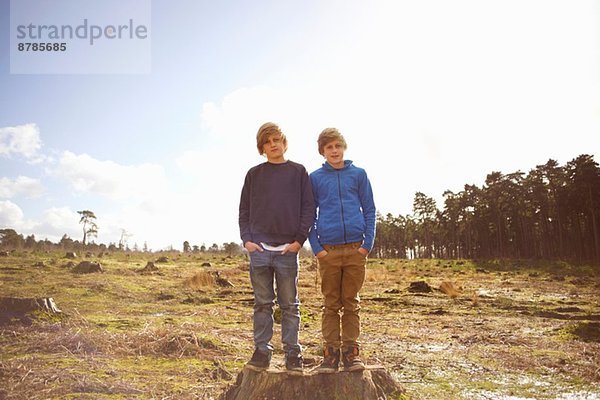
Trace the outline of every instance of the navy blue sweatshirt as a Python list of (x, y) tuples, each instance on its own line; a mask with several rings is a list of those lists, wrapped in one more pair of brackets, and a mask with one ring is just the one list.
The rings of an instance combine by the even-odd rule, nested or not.
[(251, 241), (255, 243), (283, 244), (298, 241), (301, 245), (306, 241), (309, 230), (312, 224), (315, 211), (311, 183), (306, 170), (303, 165), (288, 160), (284, 163), (278, 164), (267, 162), (258, 165), (250, 169), (247, 173), (241, 195), (239, 210), (239, 222), (241, 238), (244, 243)]

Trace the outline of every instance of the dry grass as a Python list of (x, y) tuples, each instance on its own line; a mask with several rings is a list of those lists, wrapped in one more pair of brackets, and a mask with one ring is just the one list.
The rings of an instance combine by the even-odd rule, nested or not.
[(385, 267), (386, 266), (378, 266), (376, 267), (371, 267), (367, 268), (365, 280), (367, 282), (375, 282), (386, 285), (389, 280), (389, 273)]
[(173, 356), (179, 358), (186, 357), (211, 356), (216, 357), (230, 355), (229, 351), (225, 350), (217, 339), (211, 339), (200, 335), (196, 332), (191, 330), (187, 331), (179, 331), (172, 328), (164, 328), (146, 329), (134, 335), (122, 339), (125, 346), (123, 350), (130, 351), (137, 355), (156, 356)]
[[(25, 327), (16, 327), (9, 332), (5, 330), (0, 332), (3, 335), (11, 336), (13, 344), (19, 343), (26, 348), (26, 353), (31, 354), (41, 353), (48, 354), (64, 354), (76, 357), (83, 356), (97, 356), (109, 354), (115, 356), (169, 356), (179, 358), (190, 356), (196, 357), (201, 355), (222, 356), (232, 354), (218, 339), (201, 334), (205, 329), (199, 325), (195, 325), (179, 327), (155, 327), (147, 326), (140, 330), (114, 331), (95, 329), (85, 329), (69, 322), (64, 324), (40, 325)], [(37, 336), (35, 341), (26, 340), (33, 335)]]
[(471, 297), (472, 305), (475, 307), (479, 306), (480, 303), (479, 296), (477, 293), (474, 293)]
[(199, 289), (210, 288), (214, 287), (216, 283), (214, 275), (206, 271), (200, 271), (195, 274), (190, 278), (186, 280), (185, 285), (193, 289)]
[(456, 298), (458, 297), (460, 293), (453, 283), (448, 281), (444, 281), (440, 286), (440, 290), (451, 298)]

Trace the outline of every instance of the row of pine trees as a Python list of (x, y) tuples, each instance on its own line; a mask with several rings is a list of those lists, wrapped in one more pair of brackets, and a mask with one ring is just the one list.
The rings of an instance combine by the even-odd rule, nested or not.
[(374, 256), (388, 258), (436, 258), (501, 259), (505, 258), (561, 260), (579, 263), (591, 263), (600, 265), (600, 168), (591, 155), (581, 155), (563, 166), (551, 159), (545, 164), (537, 166), (526, 174), (520, 171), (507, 174), (496, 172), (488, 173), (483, 186), (465, 185), (463, 190), (457, 193), (445, 191), (443, 209), (439, 211), (434, 200), (420, 192), (415, 195), (412, 215), (398, 216), (378, 214)]

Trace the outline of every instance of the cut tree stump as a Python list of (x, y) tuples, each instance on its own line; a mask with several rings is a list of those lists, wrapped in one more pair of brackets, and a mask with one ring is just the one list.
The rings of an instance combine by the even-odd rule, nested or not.
[(28, 316), (32, 313), (39, 311), (54, 314), (61, 313), (53, 299), (49, 297), (43, 298), (24, 298), (0, 297), (0, 324), (8, 322), (12, 319), (15, 318), (23, 322), (27, 322), (31, 319)]
[(154, 275), (152, 274), (162, 275), (159, 270), (159, 269), (155, 264), (154, 262), (150, 261), (148, 261), (145, 267), (136, 271), (137, 273), (145, 275)]
[(100, 263), (87, 261), (81, 261), (77, 266), (73, 268), (72, 272), (80, 274), (95, 273), (100, 272), (104, 272), (104, 271)]
[(340, 372), (332, 374), (318, 374), (314, 372), (305, 372), (303, 376), (290, 375), (284, 370), (277, 370), (271, 369), (262, 372), (258, 372), (245, 368), (238, 374), (236, 382), (220, 395), (220, 400), (330, 400), (334, 399), (355, 400), (373, 400), (396, 399), (405, 391), (382, 366), (368, 366), (364, 371), (352, 372)]
[(4, 297), (0, 297), (0, 312), (26, 313), (36, 311), (42, 311), (54, 313), (60, 313), (61, 311), (57, 307), (53, 299), (48, 297), (44, 298), (22, 298)]

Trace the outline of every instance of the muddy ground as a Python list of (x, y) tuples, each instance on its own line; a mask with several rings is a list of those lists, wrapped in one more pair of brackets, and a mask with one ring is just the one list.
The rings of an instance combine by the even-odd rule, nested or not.
[[(158, 254), (117, 254), (86, 259), (101, 262), (104, 273), (76, 274), (73, 269), (83, 258), (68, 260), (62, 254), (13, 253), (0, 259), (0, 297), (52, 297), (62, 314), (11, 315), (0, 320), (0, 399), (215, 399), (232, 382), (252, 353), (252, 298), (246, 258), (212, 254), (169, 254), (167, 262), (155, 263), (157, 271), (142, 270), (148, 261), (157, 261)], [(406, 390), (406, 399), (600, 399), (600, 274), (592, 267), (575, 267), (569, 264), (519, 261), (487, 262), (432, 260), (370, 260), (362, 296), (363, 354), (369, 364), (383, 364)], [(302, 341), (307, 369), (318, 365), (320, 348), (320, 299), (316, 266), (311, 258), (301, 259)], [(282, 364), (279, 324), (276, 327), (274, 364)], [(422, 281), (432, 288), (432, 292), (411, 292), (411, 283)], [(448, 282), (446, 292), (439, 290), (442, 282)]]

